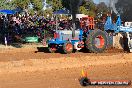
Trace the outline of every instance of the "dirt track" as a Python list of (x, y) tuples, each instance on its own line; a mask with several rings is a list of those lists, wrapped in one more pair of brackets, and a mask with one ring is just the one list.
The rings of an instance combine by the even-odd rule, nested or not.
[[(124, 79), (128, 80), (132, 80), (132, 54), (126, 53), (120, 50), (109, 50), (104, 53), (99, 54), (87, 53), (78, 52), (76, 53), (66, 55), (57, 53), (53, 54), (48, 53), (45, 49), (38, 49), (38, 50), (34, 48), (35, 49), (26, 49), (4, 50), (0, 50), (0, 88), (81, 88), (78, 79), (81, 75), (81, 70), (84, 69), (87, 71), (88, 75), (91, 79), (95, 79), (99, 80), (105, 79), (110, 80), (108, 79), (116, 80), (120, 80)], [(106, 88), (109, 86), (93, 86), (89, 88)], [(118, 87), (121, 88), (126, 88), (126, 86), (122, 86), (124, 87)], [(132, 86), (128, 86), (127, 88), (132, 88)], [(113, 86), (109, 88), (114, 88)], [(117, 87), (118, 86), (114, 87), (117, 88)]]

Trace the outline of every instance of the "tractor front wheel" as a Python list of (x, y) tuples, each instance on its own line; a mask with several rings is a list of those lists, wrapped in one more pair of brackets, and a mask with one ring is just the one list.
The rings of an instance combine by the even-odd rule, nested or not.
[(73, 46), (71, 42), (66, 42), (63, 46), (63, 50), (65, 54), (68, 54), (73, 52)]

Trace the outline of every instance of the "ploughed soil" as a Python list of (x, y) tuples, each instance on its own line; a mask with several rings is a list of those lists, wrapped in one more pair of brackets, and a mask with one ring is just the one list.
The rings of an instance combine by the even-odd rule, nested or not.
[[(84, 69), (84, 71), (86, 71), (88, 77), (92, 80), (132, 80), (132, 53), (128, 53), (123, 51), (124, 50), (113, 49), (109, 49), (102, 53), (94, 54), (96, 53), (89, 53), (88, 51), (78, 52), (70, 54), (52, 53), (52, 54), (48, 52), (47, 48), (23, 48), (19, 49), (15, 48), (16, 49), (0, 49), (0, 88), (83, 88), (80, 84), (78, 79), (80, 78), (82, 69)], [(90, 86), (87, 88), (132, 88), (131, 84), (130, 86)]]

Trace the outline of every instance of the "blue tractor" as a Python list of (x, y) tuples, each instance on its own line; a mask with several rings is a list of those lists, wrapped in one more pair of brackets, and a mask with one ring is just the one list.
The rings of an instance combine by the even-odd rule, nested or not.
[(101, 30), (97, 29), (94, 28), (95, 24), (94, 23), (94, 18), (92, 17), (83, 17), (80, 22), (81, 28), (79, 30), (75, 30), (75, 36), (76, 37), (72, 38), (72, 30), (57, 30), (54, 34), (54, 38), (52, 38), (52, 39), (48, 41), (48, 48), (51, 53), (53, 53), (59, 50), (60, 51), (66, 54), (71, 53), (74, 51), (83, 49), (84, 48), (88, 49), (90, 52), (99, 53), (103, 52), (108, 46), (109, 45), (108, 36), (106, 32)]
[(73, 39), (72, 36), (72, 31), (66, 30), (61, 31), (61, 30), (56, 31), (54, 35), (55, 35), (53, 39), (49, 40), (48, 45), (49, 51), (52, 52), (52, 53), (57, 51), (58, 50), (65, 53), (71, 53), (75, 50), (82, 50), (80, 49), (84, 48), (88, 49), (91, 52), (96, 53), (100, 53), (107, 49), (110, 45), (111, 39), (110, 41), (109, 34), (112, 34), (114, 36), (113, 34), (123, 33), (124, 35), (127, 39), (126, 43), (128, 46), (130, 52), (132, 52), (132, 26), (125, 26), (123, 25), (119, 14), (117, 17), (117, 21), (115, 22), (114, 23), (111, 17), (112, 16), (108, 16), (104, 26), (104, 30), (103, 31), (99, 29), (95, 29), (94, 26), (94, 19), (91, 17), (84, 17), (82, 18), (80, 23), (81, 27), (80, 29), (75, 31), (76, 36)]

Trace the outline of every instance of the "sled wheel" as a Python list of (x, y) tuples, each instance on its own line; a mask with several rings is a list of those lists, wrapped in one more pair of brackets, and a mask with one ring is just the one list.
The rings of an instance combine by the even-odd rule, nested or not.
[(91, 32), (88, 36), (86, 41), (86, 45), (87, 49), (89, 49), (90, 52), (99, 53), (103, 52), (107, 47), (108, 43), (108, 38), (107, 34), (103, 31), (99, 30), (95, 30)]
[(91, 84), (89, 79), (84, 77), (80, 79), (80, 82), (81, 86), (87, 86)]
[(73, 46), (71, 42), (66, 42), (63, 46), (63, 50), (65, 54), (68, 54), (73, 52)]
[(58, 50), (57, 49), (55, 44), (52, 44), (48, 46), (48, 49), (50, 53), (54, 53)]

